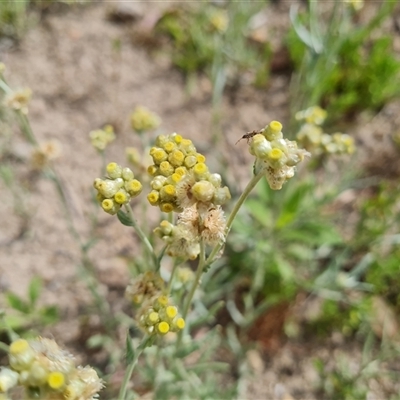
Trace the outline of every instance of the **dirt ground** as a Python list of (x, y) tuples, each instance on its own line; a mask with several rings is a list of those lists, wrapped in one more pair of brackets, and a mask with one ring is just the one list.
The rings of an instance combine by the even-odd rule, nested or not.
[[(62, 156), (55, 165), (63, 180), (76, 227), (83, 237), (89, 237), (90, 217), (93, 212), (89, 189), (100, 171), (101, 160), (89, 143), (88, 132), (110, 122), (117, 128), (117, 139), (109, 148), (107, 159), (124, 162), (124, 147), (139, 145), (138, 139), (129, 129), (129, 115), (135, 106), (144, 105), (159, 114), (163, 120), (162, 132), (169, 133), (176, 131), (193, 140), (202, 152), (211, 151), (211, 86), (206, 78), (199, 78), (197, 90), (189, 95), (185, 90), (185, 78), (173, 68), (163, 52), (150, 53), (132, 40), (135, 25), (159, 3), (138, 3), (133, 11), (138, 14), (138, 22), (118, 25), (106, 20), (112, 3), (102, 3), (82, 8), (72, 8), (65, 12), (47, 15), (42, 22), (30, 30), (18, 46), (2, 50), (1, 57), (7, 68), (6, 76), (11, 87), (29, 87), (34, 91), (29, 114), (33, 129), (39, 140), (57, 139), (62, 144)], [(56, 304), (62, 312), (62, 320), (48, 332), (72, 350), (81, 333), (77, 317), (81, 308), (92, 300), (84, 284), (77, 281), (75, 265), (79, 262), (80, 252), (76, 243), (71, 237), (57, 195), (50, 181), (32, 176), (28, 162), (30, 149), (18, 134), (13, 140), (13, 153), (17, 155), (15, 164), (18, 176), (29, 185), (30, 192), (26, 202), (30, 217), (28, 223), (15, 213), (13, 198), (1, 182), (2, 204), (0, 211), (0, 291), (11, 290), (23, 296), (32, 277), (38, 275), (45, 281), (45, 289), (41, 300), (42, 304)], [(315, 357), (329, 360), (333, 354), (342, 351), (352, 356), (356, 363), (361, 356), (357, 343), (344, 346), (341, 338), (329, 347), (309, 346), (288, 342), (272, 354), (249, 353), (250, 364), (254, 366), (255, 376), (248, 380), (241, 395), (243, 399), (317, 399), (315, 389), (319, 379), (312, 365)], [(243, 86), (236, 92), (234, 101), (227, 96), (223, 101), (222, 112), (223, 141), (235, 168), (234, 177), (239, 189), (251, 172), (251, 162), (243, 147), (233, 145), (247, 131), (262, 127), (271, 120), (288, 121), (288, 75), (273, 75), (265, 91)], [(130, 280), (125, 258), (134, 256), (136, 247), (134, 235), (113, 218), (98, 210), (100, 239), (89, 253), (100, 276), (103, 294), (119, 308), (121, 302), (116, 300)], [(369, 125), (355, 129), (358, 138), (377, 137), (379, 143), (387, 141), (387, 134), (380, 137), (375, 128), (383, 124), (364, 115)], [(391, 115), (392, 126), (399, 128), (399, 104), (393, 103), (383, 111), (382, 120)], [(288, 5), (271, 6), (271, 21), (288, 19)], [(397, 175), (400, 169), (398, 161), (389, 163)], [(112, 44), (119, 39), (122, 46), (118, 52)], [(377, 399), (372, 388), (370, 399)]]

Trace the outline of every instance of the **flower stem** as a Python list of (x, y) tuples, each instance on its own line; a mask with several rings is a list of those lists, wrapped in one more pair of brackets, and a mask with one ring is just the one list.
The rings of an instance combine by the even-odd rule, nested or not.
[(202, 239), (200, 242), (200, 256), (199, 263), (194, 281), (190, 291), (187, 297), (185, 306), (183, 312), (183, 318), (186, 319), (192, 301), (194, 296), (194, 294), (200, 282), (200, 278), (206, 265), (205, 258), (205, 247), (204, 242)]
[[(235, 205), (228, 218), (225, 233), (226, 231), (225, 238), (227, 237), (229, 233), (234, 220), (239, 210), (251, 192), (260, 180), (264, 175), (264, 171), (261, 171), (252, 178), (242, 193)], [(210, 265), (214, 260), (216, 256), (221, 249), (225, 243), (218, 243), (213, 249), (208, 257), (205, 261), (205, 265)]]
[(139, 357), (143, 351), (146, 347), (146, 345), (149, 339), (146, 335), (142, 341), (140, 345), (139, 345), (134, 353), (133, 357), (126, 370), (125, 373), (121, 388), (120, 389), (118, 397), (118, 400), (125, 400), (128, 388), (128, 385), (131, 378), (133, 372), (137, 364)]
[(167, 289), (167, 293), (169, 294), (171, 290), (172, 285), (175, 273), (177, 269), (180, 264), (180, 262), (177, 262), (177, 259), (174, 263), (170, 276)]
[(147, 237), (140, 227), (137, 223), (136, 219), (134, 217), (133, 211), (129, 203), (125, 205), (125, 208), (127, 212), (133, 227), (143, 243), (151, 257), (154, 263), (156, 270), (158, 270), (160, 265), (160, 261), (155, 252), (152, 245)]

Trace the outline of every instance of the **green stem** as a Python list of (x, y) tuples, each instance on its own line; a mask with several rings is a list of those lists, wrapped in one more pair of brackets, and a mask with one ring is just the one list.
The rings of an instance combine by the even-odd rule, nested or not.
[(171, 273), (168, 284), (167, 291), (168, 295), (170, 293), (173, 281), (174, 276), (176, 271), (178, 267), (181, 263), (175, 260)]
[(143, 243), (151, 257), (154, 263), (156, 270), (158, 270), (160, 262), (149, 240), (140, 227), (137, 223), (137, 222), (134, 216), (133, 211), (129, 203), (125, 205), (125, 208), (127, 212), (133, 227)]
[[(29, 121), (25, 114), (23, 113), (19, 110), (14, 110), (19, 120), (21, 129), (28, 140), (31, 144), (38, 145), (38, 143), (36, 139), (30, 126)], [(4, 80), (5, 79), (0, 79), (0, 88), (4, 93), (8, 95), (13, 93), (13, 91), (7, 84)]]
[(146, 335), (134, 353), (133, 359), (132, 360), (127, 367), (124, 377), (122, 385), (119, 392), (118, 399), (119, 400), (125, 400), (128, 388), (128, 385), (130, 381), (132, 374), (137, 364), (139, 357), (143, 351), (146, 347), (146, 342), (148, 341), (148, 337)]
[[(200, 242), (200, 256), (199, 263), (194, 281), (190, 291), (187, 297), (182, 316), (185, 321), (189, 311), (195, 292), (197, 288), (200, 283), (200, 279), (206, 265), (205, 258), (205, 245), (203, 239)], [(183, 331), (180, 331), (177, 339), (175, 348), (177, 352), (180, 348), (182, 340), (183, 335)]]
[(76, 241), (82, 249), (83, 244), (79, 234), (74, 225), (73, 220), (68, 203), (67, 197), (64, 190), (63, 185), (60, 179), (54, 170), (49, 166), (45, 172), (45, 176), (53, 182), (55, 186), (62, 203), (70, 232), (71, 235)]
[(38, 142), (33, 132), (28, 119), (25, 114), (20, 111), (16, 111), (16, 114), (20, 122), (20, 127), (21, 125), (22, 130), (26, 137), (28, 141), (36, 146), (38, 146)]
[[(244, 190), (238, 200), (230, 214), (227, 221), (225, 239), (229, 233), (234, 220), (239, 210), (251, 192), (260, 180), (264, 175), (264, 170), (253, 176), (253, 177)], [(210, 265), (214, 261), (215, 257), (221, 249), (225, 243), (220, 243), (215, 246), (206, 260), (204, 265)]]
[(0, 79), (0, 87), (3, 91), (5, 94), (9, 94), (13, 93), (13, 90), (7, 85), (3, 79)]
[(205, 247), (204, 242), (202, 239), (200, 242), (200, 256), (199, 263), (194, 281), (190, 291), (187, 297), (185, 306), (182, 315), (185, 320), (186, 318), (192, 301), (196, 290), (200, 282), (200, 278), (206, 265), (205, 254)]
[(105, 174), (106, 172), (106, 165), (107, 167), (106, 160), (105, 152), (104, 150), (100, 150), (101, 164), (101, 175)]

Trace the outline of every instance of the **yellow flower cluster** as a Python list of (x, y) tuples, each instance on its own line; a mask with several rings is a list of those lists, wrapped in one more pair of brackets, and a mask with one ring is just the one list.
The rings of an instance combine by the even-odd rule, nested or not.
[(316, 155), (327, 154), (352, 154), (355, 150), (355, 146), (354, 139), (347, 134), (339, 133), (329, 134), (324, 132), (320, 125), (322, 125), (327, 115), (326, 111), (317, 106), (315, 106), (307, 109), (296, 114), (296, 119), (304, 122), (296, 136), (297, 141), (303, 145), (306, 149)]
[(118, 212), (122, 205), (129, 203), (130, 199), (140, 194), (142, 190), (142, 184), (136, 179), (134, 179), (134, 175), (131, 169), (127, 168), (122, 168), (119, 164), (112, 162), (107, 165), (106, 169), (108, 176), (104, 179), (96, 178), (94, 182), (94, 188), (98, 191), (97, 198), (104, 211), (112, 215), (116, 214)]
[(170, 332), (177, 332), (181, 330), (185, 327), (185, 320), (179, 315), (177, 307), (172, 304), (170, 299), (166, 296), (162, 295), (157, 297), (150, 302), (146, 302), (137, 313), (137, 320), (139, 325), (147, 334), (152, 335), (158, 334), (159, 335), (164, 335)]
[(94, 130), (89, 133), (89, 135), (91, 142), (92, 146), (99, 151), (103, 151), (111, 142), (115, 140), (115, 136), (114, 129), (111, 125), (107, 125), (102, 129)]
[(210, 19), (210, 23), (212, 30), (222, 34), (222, 33), (226, 32), (227, 29), (229, 24), (229, 19), (226, 10), (216, 10), (211, 14)]
[(308, 154), (307, 150), (297, 148), (297, 143), (283, 138), (282, 125), (279, 121), (273, 121), (251, 139), (249, 152), (257, 158), (254, 165), (254, 174), (264, 173), (271, 189), (276, 190), (280, 190), (285, 182), (294, 176), (296, 165), (304, 159)]
[(200, 252), (200, 242), (202, 241), (207, 245), (213, 246), (225, 242), (226, 226), (226, 222), (221, 207), (212, 205), (208, 208), (199, 207), (197, 205), (185, 208), (178, 218), (178, 223), (174, 225), (164, 219), (153, 232), (163, 239), (168, 245), (166, 252), (170, 257), (179, 257), (192, 260), (196, 259)]
[(146, 299), (153, 298), (161, 294), (164, 289), (164, 282), (160, 276), (154, 272), (150, 271), (145, 273), (138, 276), (134, 279), (132, 281), (126, 289), (125, 293), (125, 297), (136, 305), (142, 304)]
[(42, 143), (36, 148), (33, 151), (31, 157), (31, 162), (34, 169), (40, 170), (49, 164), (52, 160), (56, 159), (60, 156), (61, 152), (61, 144), (56, 140), (51, 140), (46, 142)]
[(156, 129), (160, 125), (161, 121), (160, 117), (156, 114), (152, 112), (145, 107), (139, 105), (133, 112), (130, 117), (131, 125), (132, 129), (138, 133), (140, 133)]
[(352, 7), (354, 11), (360, 11), (364, 6), (364, 0), (343, 0), (343, 2), (348, 4)]
[(156, 140), (155, 146), (150, 149), (150, 154), (153, 160), (154, 164), (148, 167), (148, 172), (153, 178), (151, 182), (151, 191), (147, 197), (151, 205), (158, 206), (164, 212), (181, 212), (184, 208), (189, 207), (195, 204), (202, 203), (208, 206), (212, 204), (217, 205), (222, 205), (231, 198), (228, 187), (221, 187), (221, 175), (210, 173), (205, 161), (205, 156), (197, 152), (191, 140), (184, 138), (176, 133), (167, 136), (159, 135)]
[(28, 104), (32, 96), (32, 91), (30, 88), (27, 88), (16, 91), (15, 91), (7, 95), (5, 99), (5, 106), (10, 108), (16, 111), (20, 111), (24, 114), (28, 114)]
[(322, 125), (324, 122), (327, 116), (327, 111), (318, 106), (313, 106), (304, 110), (297, 112), (295, 116), (296, 120), (300, 121), (304, 121), (306, 123), (316, 125)]
[(169, 332), (176, 332), (183, 329), (185, 325), (185, 321), (178, 313), (177, 307), (172, 304), (171, 299), (162, 294), (165, 289), (164, 281), (158, 274), (149, 271), (136, 277), (127, 288), (125, 293), (125, 297), (136, 305), (142, 305), (136, 314), (136, 319), (139, 325), (148, 335), (163, 335)]
[(0, 395), (6, 393), (13, 387), (19, 385), (24, 386), (24, 399), (57, 400), (95, 400), (103, 385), (95, 370), (90, 367), (76, 367), (72, 356), (67, 352), (59, 347), (55, 341), (43, 338), (38, 338), (33, 340), (18, 339), (11, 344), (9, 350), (9, 368), (2, 368), (0, 372)]

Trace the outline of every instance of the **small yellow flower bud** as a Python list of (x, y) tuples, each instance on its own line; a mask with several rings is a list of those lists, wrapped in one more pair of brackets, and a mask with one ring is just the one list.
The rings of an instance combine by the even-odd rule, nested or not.
[(265, 137), (270, 141), (283, 138), (282, 129), (282, 125), (279, 121), (273, 121), (265, 128), (264, 133)]
[(26, 340), (22, 339), (18, 339), (11, 343), (9, 350), (10, 355), (16, 356), (22, 354), (26, 353), (30, 348), (29, 344)]
[(174, 139), (177, 144), (180, 144), (181, 143), (183, 139), (181, 135), (177, 134), (175, 136), (174, 134)]
[(189, 139), (182, 139), (182, 141), (180, 145), (180, 149), (184, 151), (187, 154), (194, 153), (196, 150), (191, 140)]
[(173, 225), (168, 221), (166, 220), (162, 220), (160, 224), (160, 228), (164, 236), (166, 236), (170, 235), (173, 229)]
[(141, 106), (138, 106), (131, 115), (130, 119), (131, 121), (131, 125), (132, 129), (139, 133), (155, 129), (160, 125), (161, 121), (160, 117), (156, 114), (152, 112), (145, 107)]
[(190, 156), (185, 157), (184, 163), (185, 167), (190, 169), (191, 168), (195, 166), (197, 162), (197, 160), (196, 156), (192, 155), (188, 155)]
[(47, 382), (50, 388), (57, 390), (61, 389), (65, 384), (65, 379), (64, 375), (60, 372), (59, 372), (55, 371), (57, 372), (52, 372), (48, 375)]
[(183, 164), (185, 157), (183, 153), (179, 150), (175, 149), (169, 154), (168, 159), (168, 160), (172, 166), (177, 167), (181, 166)]
[(32, 363), (32, 364), (29, 371), (28, 381), (30, 386), (40, 386), (46, 383), (49, 374), (47, 370), (39, 361), (36, 361)]
[(169, 140), (168, 136), (164, 135), (158, 135), (156, 138), (155, 142), (156, 146), (161, 147)]
[(168, 306), (165, 311), (168, 318), (172, 319), (176, 316), (178, 312), (177, 307), (173, 306)]
[(207, 174), (209, 174), (207, 165), (203, 163), (198, 163), (193, 167), (193, 171), (198, 179), (205, 178), (209, 175)]
[(183, 318), (178, 318), (175, 323), (176, 327), (180, 330), (184, 329), (185, 325), (185, 322)]
[(151, 165), (147, 168), (147, 172), (152, 176), (156, 175), (158, 171), (158, 167), (155, 165)]
[(222, 178), (220, 174), (216, 173), (212, 173), (214, 174), (210, 174), (208, 178), (208, 181), (212, 183), (214, 187), (218, 188), (220, 187), (222, 182)]
[(163, 321), (164, 322), (160, 322), (157, 326), (157, 329), (160, 334), (165, 334), (169, 332), (170, 328), (169, 324), (167, 322)]
[(144, 295), (142, 294), (136, 294), (132, 296), (132, 301), (134, 304), (138, 304), (142, 303), (143, 299), (144, 299)]
[(29, 367), (33, 360), (34, 356), (34, 352), (27, 341), (23, 339), (18, 339), (10, 345), (9, 354), (9, 363), (12, 368), (17, 371), (20, 371)]
[(152, 190), (147, 196), (147, 198), (150, 204), (154, 206), (154, 205), (158, 205), (159, 201), (159, 192), (155, 190)]
[(141, 157), (138, 150), (136, 148), (132, 147), (129, 147), (125, 150), (127, 161), (130, 163), (134, 165), (139, 165), (141, 160)]
[(171, 181), (174, 184), (178, 183), (182, 178), (183, 176), (175, 172), (176, 173), (174, 173), (169, 177)]
[(129, 202), (130, 198), (129, 194), (123, 190), (119, 190), (115, 195), (114, 198), (115, 202), (122, 205), (125, 204), (126, 204)]
[(277, 161), (281, 159), (284, 155), (283, 151), (277, 148), (275, 148), (271, 150), (268, 155), (270, 160), (275, 161)]
[(173, 211), (174, 209), (174, 205), (171, 203), (161, 203), (159, 207), (162, 212), (169, 213)]
[(158, 149), (151, 154), (154, 162), (156, 165), (160, 165), (161, 163), (162, 162), (167, 160), (168, 158), (168, 154), (162, 149)]
[[(150, 184), (152, 189), (158, 191), (163, 187), (166, 180), (166, 177), (162, 176), (157, 176), (156, 178), (152, 180)], [(159, 179), (162, 178), (164, 179)]]
[(107, 165), (106, 170), (108, 174), (111, 179), (121, 178), (122, 174), (122, 167), (118, 164), (114, 162), (112, 162)]
[(205, 163), (206, 161), (206, 157), (203, 155), (199, 153), (196, 156), (197, 162), (200, 163)]
[(134, 179), (134, 175), (133, 171), (129, 168), (125, 167), (127, 168), (123, 168), (122, 173), (122, 179), (125, 181), (129, 181)]
[(231, 195), (228, 187), (224, 186), (226, 187), (216, 189), (214, 195), (212, 202), (216, 205), (222, 205), (224, 204), (231, 199)]
[(109, 199), (105, 199), (101, 204), (102, 207), (104, 211), (112, 215), (116, 214), (120, 208), (120, 205), (115, 203), (113, 200)]
[(191, 192), (195, 198), (199, 201), (204, 202), (210, 202), (214, 196), (216, 190), (213, 184), (207, 181), (199, 181), (201, 182), (196, 182), (193, 186), (191, 190)]
[(252, 144), (251, 142), (251, 147), (253, 150), (255, 156), (259, 158), (265, 159), (268, 155), (271, 150), (271, 144), (263, 135), (259, 134), (253, 138)]
[(173, 141), (170, 141), (166, 142), (163, 146), (164, 150), (168, 153), (172, 152), (177, 147), (176, 143), (172, 142)]
[(174, 186), (172, 185), (164, 185), (160, 191), (160, 195), (161, 201), (165, 202), (173, 200), (176, 194), (176, 190)]
[(136, 196), (140, 194), (142, 190), (142, 186), (141, 182), (135, 179), (133, 179), (131, 180), (126, 182), (125, 185), (125, 190), (132, 196)]
[(163, 161), (160, 165), (159, 167), (161, 175), (168, 177), (174, 173), (174, 167), (167, 161)]
[(169, 301), (168, 297), (164, 295), (157, 297), (157, 301), (156, 299), (158, 305), (163, 307), (167, 306), (167, 305)]
[[(182, 178), (187, 172), (187, 171), (185, 167), (179, 167), (175, 169), (175, 174), (177, 174), (181, 176)], [(186, 163), (186, 158), (185, 161)]]
[(153, 311), (153, 312), (150, 313), (147, 318), (147, 323), (148, 321), (149, 325), (154, 325), (159, 322), (159, 315), (158, 313)]

